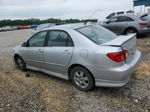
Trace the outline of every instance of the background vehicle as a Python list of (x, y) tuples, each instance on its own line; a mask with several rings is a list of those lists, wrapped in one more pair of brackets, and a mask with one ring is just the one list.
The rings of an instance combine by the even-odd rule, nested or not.
[(37, 28), (38, 26), (38, 24), (33, 24), (32, 23), (31, 28)]
[(97, 25), (72, 24), (67, 25), (62, 25), (53, 27), (39, 31), (33, 35), (21, 45), (15, 48), (13, 57), (16, 63), (21, 70), (29, 69), (43, 72), (63, 79), (72, 80), (73, 84), (79, 89), (83, 91), (87, 91), (92, 90), (94, 86), (115, 87), (119, 87), (125, 85), (129, 80), (135, 67), (136, 67), (139, 62), (141, 54), (140, 52), (136, 50), (136, 35), (121, 36), (119, 37), (113, 33), (106, 29)]
[(107, 21), (99, 24), (106, 28), (112, 31), (117, 34), (124, 34), (126, 35), (131, 33), (144, 34), (150, 33), (150, 20), (148, 15), (146, 14), (142, 15), (144, 14), (121, 14), (123, 15), (119, 15), (111, 18)]
[(14, 26), (3, 26), (1, 30), (4, 31), (12, 31), (18, 29)]
[(25, 29), (29, 29), (31, 27), (27, 26), (18, 26), (17, 29), (20, 30)]
[(56, 25), (53, 23), (44, 23), (46, 24), (42, 24), (37, 27), (36, 30), (41, 30), (45, 28), (48, 28)]
[(58, 22), (60, 23), (56, 23), (56, 25), (60, 25), (69, 24), (66, 22)]

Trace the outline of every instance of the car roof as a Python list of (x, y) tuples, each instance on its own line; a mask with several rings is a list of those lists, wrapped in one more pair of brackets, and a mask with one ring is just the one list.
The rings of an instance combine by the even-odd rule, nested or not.
[(67, 29), (72, 29), (73, 30), (81, 27), (88, 26), (90, 24), (84, 25), (84, 23), (75, 23), (73, 24), (68, 24), (55, 26), (49, 28), (43, 29), (45, 30), (58, 29), (58, 30)]
[(125, 14), (120, 14), (114, 17), (122, 16), (135, 17), (140, 17), (144, 15), (146, 15), (146, 13), (129, 13)]

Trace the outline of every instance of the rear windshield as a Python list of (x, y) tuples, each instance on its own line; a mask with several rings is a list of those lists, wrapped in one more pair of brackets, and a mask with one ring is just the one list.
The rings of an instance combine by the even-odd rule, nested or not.
[(150, 15), (145, 15), (141, 17), (141, 20), (144, 21), (150, 21)]
[(91, 25), (92, 26), (87, 26), (80, 28), (76, 29), (76, 30), (85, 36), (89, 39), (96, 43), (96, 44), (100, 44), (99, 45), (110, 41), (118, 37), (116, 36), (118, 35), (116, 35), (110, 31), (104, 28), (99, 26), (95, 26)]

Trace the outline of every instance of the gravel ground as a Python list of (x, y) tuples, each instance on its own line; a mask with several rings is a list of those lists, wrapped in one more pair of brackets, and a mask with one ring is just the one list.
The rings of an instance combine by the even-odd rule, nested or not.
[(142, 51), (142, 61), (140, 65), (133, 74), (132, 78), (126, 86), (118, 88), (97, 88), (91, 92), (82, 92), (76, 89), (70, 82), (41, 73), (32, 71), (22, 72), (16, 68), (14, 64), (10, 55), (13, 47), (17, 45), (27, 37), (33, 30), (22, 30), (20, 31), (0, 32), (0, 112), (150, 112), (150, 36), (143, 36), (137, 39), (137, 46), (140, 51)]

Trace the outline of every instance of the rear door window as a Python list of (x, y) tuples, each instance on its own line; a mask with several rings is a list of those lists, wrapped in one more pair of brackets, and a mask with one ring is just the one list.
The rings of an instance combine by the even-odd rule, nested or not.
[(134, 21), (132, 18), (123, 16), (119, 16), (121, 17), (118, 17), (118, 22), (127, 22)]
[(71, 46), (69, 47), (73, 46), (73, 42), (71, 38), (66, 32), (62, 31), (49, 31), (47, 45), (48, 46), (60, 47)]

